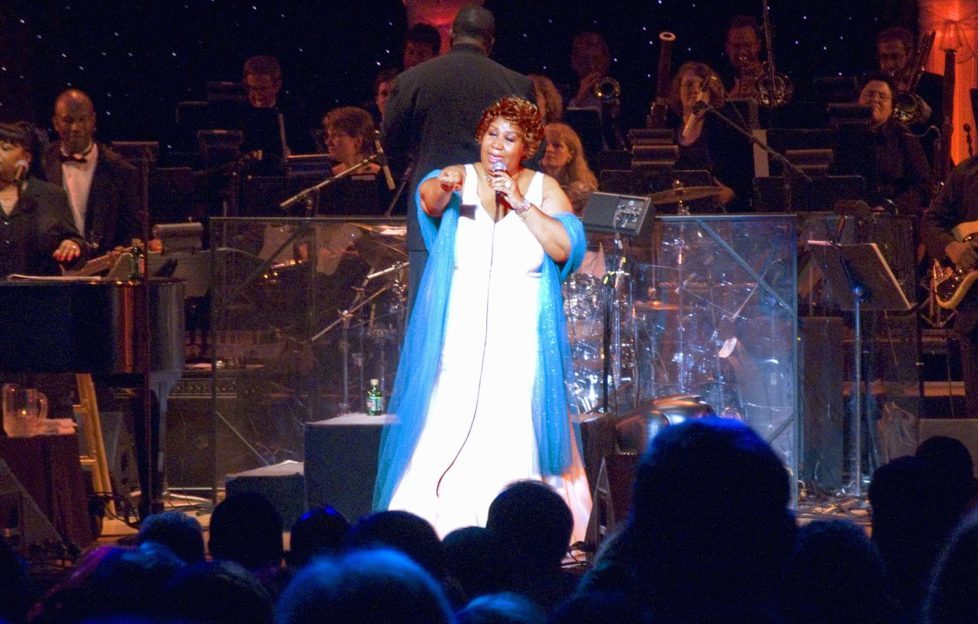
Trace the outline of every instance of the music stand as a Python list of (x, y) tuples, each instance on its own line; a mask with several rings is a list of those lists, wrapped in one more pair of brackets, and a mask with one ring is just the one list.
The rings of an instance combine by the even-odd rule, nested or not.
[(855, 474), (853, 495), (857, 498), (862, 498), (862, 345), (861, 312), (865, 305), (872, 311), (891, 312), (908, 312), (913, 308), (876, 243), (841, 244), (822, 240), (809, 240), (808, 244), (816, 261), (823, 272), (830, 291), (842, 310), (854, 312), (854, 425), (851, 429), (854, 439), (854, 470)]

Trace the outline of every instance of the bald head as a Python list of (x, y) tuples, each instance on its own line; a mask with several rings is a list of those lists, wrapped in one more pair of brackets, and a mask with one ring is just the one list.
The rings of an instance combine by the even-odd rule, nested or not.
[(84, 153), (92, 144), (95, 127), (95, 116), (94, 109), (91, 99), (84, 93), (76, 89), (69, 89), (60, 94), (55, 103), (54, 113), (52, 121), (62, 143), (62, 150), (69, 154), (77, 154)]
[(483, 7), (476, 5), (467, 5), (459, 10), (452, 25), (452, 45), (460, 43), (474, 43), (483, 48), (487, 54), (491, 51), (495, 35), (495, 22), (493, 14)]

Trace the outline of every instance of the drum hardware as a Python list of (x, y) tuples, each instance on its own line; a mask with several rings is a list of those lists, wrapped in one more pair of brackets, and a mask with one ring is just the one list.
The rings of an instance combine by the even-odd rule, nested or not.
[(720, 187), (712, 186), (699, 186), (685, 187), (680, 185), (673, 188), (653, 193), (650, 197), (653, 205), (679, 204), (683, 202), (715, 197), (719, 196), (721, 192)]
[[(352, 357), (350, 350), (350, 334), (351, 324), (357, 312), (370, 305), (370, 315), (366, 321), (369, 332), (373, 330), (375, 315), (374, 303), (382, 295), (391, 291), (403, 297), (403, 291), (400, 287), (400, 282), (396, 279), (382, 286), (368, 296), (364, 296), (369, 282), (381, 276), (390, 274), (402, 270), (407, 263), (397, 263), (390, 267), (367, 275), (359, 287), (355, 287), (356, 295), (349, 308), (339, 311), (339, 317), (309, 339), (309, 344), (317, 342), (338, 327), (340, 327), (340, 335), (339, 344), (342, 358), (341, 362), (342, 388), (341, 400), (338, 406), (340, 413), (348, 413), (351, 407), (349, 391), (350, 381), (350, 365)], [(361, 350), (358, 361), (354, 361), (354, 365), (360, 366), (362, 378), (363, 354)], [(382, 373), (380, 378), (382, 390), (385, 385)], [(385, 351), (382, 355), (382, 362), (385, 355)]]

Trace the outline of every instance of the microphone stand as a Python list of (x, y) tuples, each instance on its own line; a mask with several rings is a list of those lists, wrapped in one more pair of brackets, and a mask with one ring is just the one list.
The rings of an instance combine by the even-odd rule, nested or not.
[(386, 210), (384, 216), (390, 217), (402, 194), (406, 189), (413, 175), (413, 164), (407, 167), (402, 176), (400, 181)]
[[(311, 200), (313, 195), (330, 185), (353, 174), (368, 165), (377, 162), (378, 156), (376, 153), (365, 158), (357, 164), (338, 174), (326, 178), (320, 182), (312, 186), (302, 190), (279, 204), (279, 208), (283, 210), (287, 210), (297, 203)], [(309, 216), (317, 217), (318, 207), (318, 202), (316, 208), (310, 211)]]
[(704, 102), (694, 105), (694, 113), (698, 109), (713, 115), (748, 139), (750, 143), (759, 147), (766, 152), (769, 156), (782, 165), (783, 169), (783, 188), (785, 211), (792, 212), (791, 176), (789, 172), (802, 180), (809, 188), (813, 181), (811, 177), (782, 154), (772, 148), (764, 141), (758, 138), (751, 132), (745, 129), (713, 106)]

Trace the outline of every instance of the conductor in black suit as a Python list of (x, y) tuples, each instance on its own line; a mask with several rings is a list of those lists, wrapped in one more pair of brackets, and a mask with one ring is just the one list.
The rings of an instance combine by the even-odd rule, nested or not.
[(76, 89), (69, 89), (57, 97), (54, 110), (53, 125), (60, 138), (48, 147), (43, 158), (44, 172), (48, 181), (65, 189), (75, 225), (88, 245), (92, 256), (103, 255), (117, 248), (130, 246), (132, 238), (143, 238), (143, 224), (145, 217), (138, 192), (139, 185), (137, 169), (103, 144), (97, 143), (94, 138), (96, 116), (92, 102), (86, 94)]
[(505, 96), (512, 94), (535, 102), (533, 85), (529, 78), (506, 68), (488, 58), (495, 38), (495, 21), (491, 12), (479, 6), (469, 5), (459, 10), (452, 25), (452, 45), (450, 51), (401, 73), (396, 79), (385, 110), (383, 132), (385, 148), (401, 167), (410, 167), (410, 182), (407, 218), (407, 247), (410, 264), (410, 296), (412, 300), (425, 265), (427, 254), (417, 223), (414, 192), (419, 181), (433, 169), (460, 162), (473, 162), (479, 158), (478, 143), (472, 133), (484, 108)]

